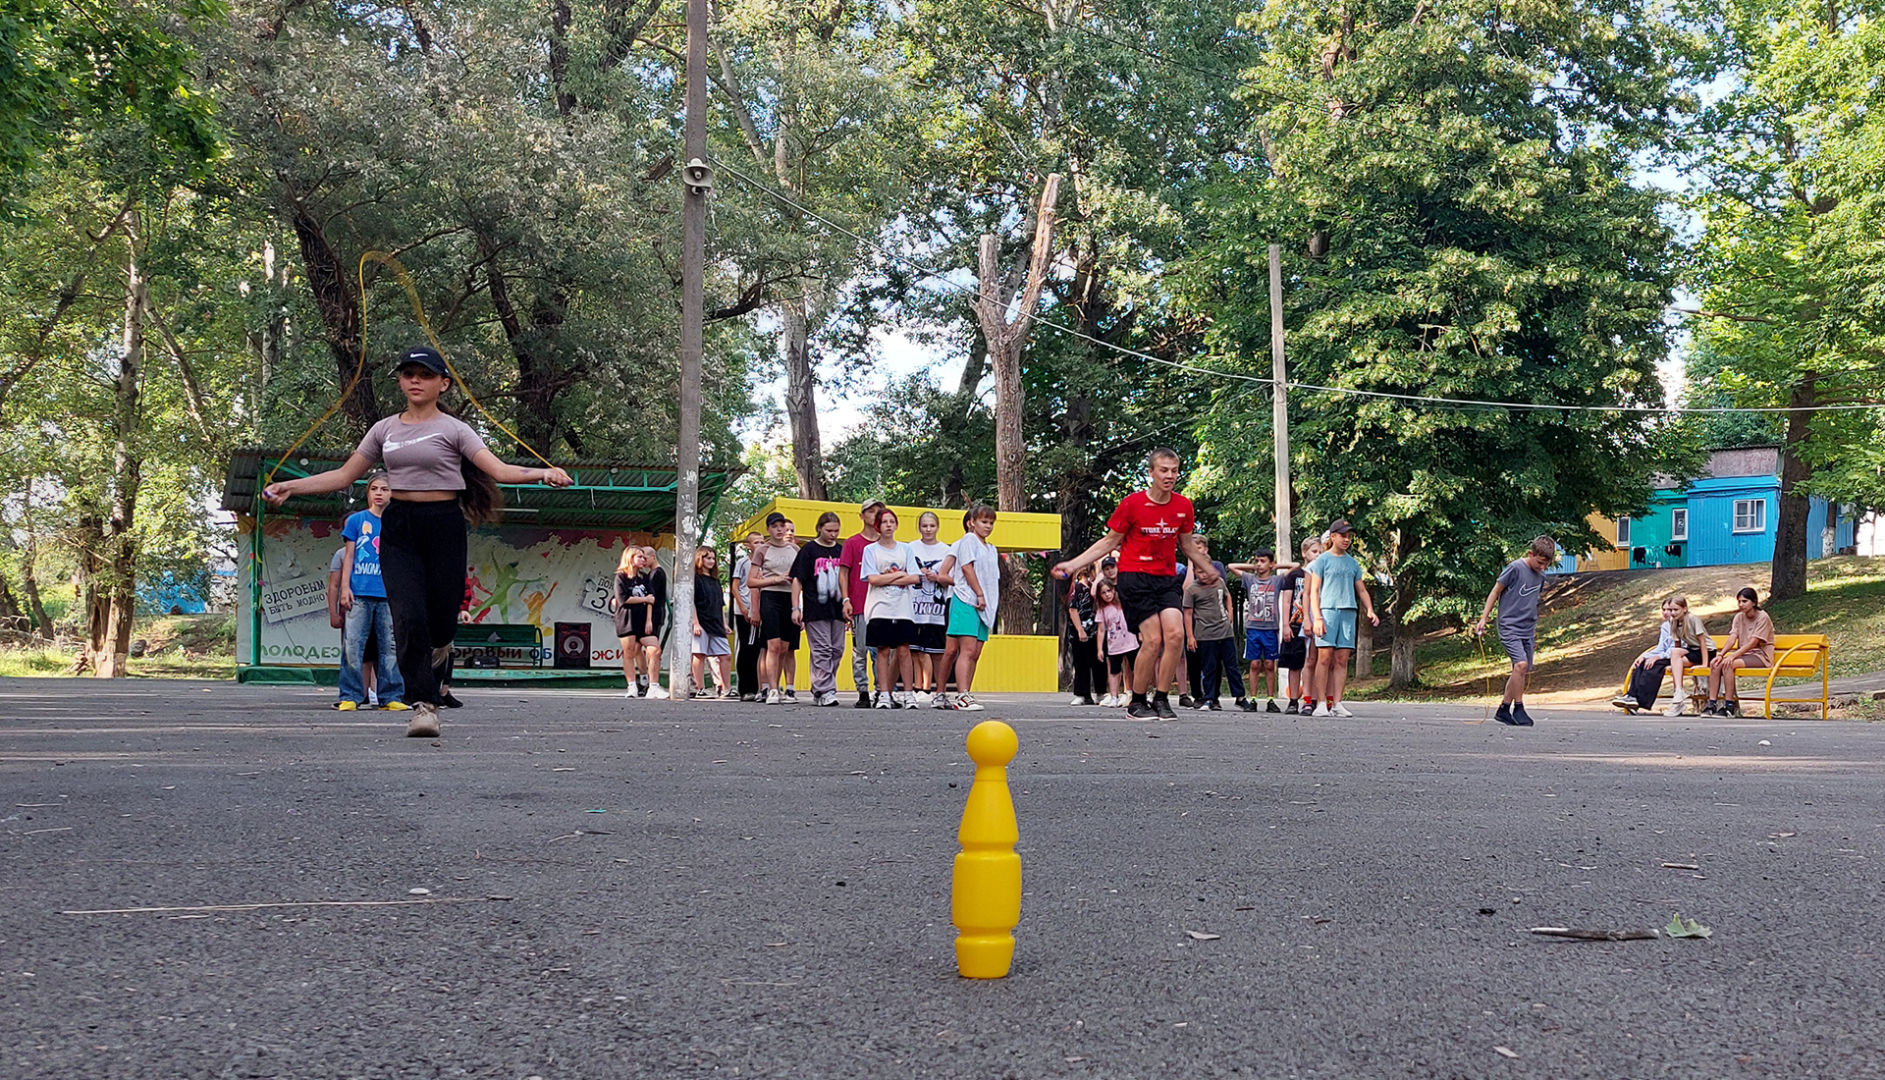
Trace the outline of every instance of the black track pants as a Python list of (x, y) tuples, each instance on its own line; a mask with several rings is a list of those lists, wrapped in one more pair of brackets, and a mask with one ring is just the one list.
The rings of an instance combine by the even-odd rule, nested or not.
[(465, 593), (467, 549), (466, 523), (458, 501), (413, 503), (394, 499), (385, 510), (381, 549), (382, 574), (393, 622), (400, 673), (405, 682), (407, 704), (440, 703), (440, 671), (433, 664), (433, 650), (453, 642)]

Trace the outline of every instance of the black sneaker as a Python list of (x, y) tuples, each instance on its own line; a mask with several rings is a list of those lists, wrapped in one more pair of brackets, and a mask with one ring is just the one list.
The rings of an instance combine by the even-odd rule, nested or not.
[(1512, 713), (1514, 726), (1533, 726), (1534, 722), (1532, 718), (1527, 712), (1522, 702), (1518, 702), (1513, 705)]
[(1156, 719), (1159, 715), (1151, 703), (1141, 698), (1134, 697), (1127, 707), (1127, 716), (1134, 719)]
[(448, 691), (441, 693), (440, 703), (443, 707), (455, 709), (463, 707), (464, 703)]
[(1503, 724), (1510, 726), (1516, 726), (1518, 722), (1513, 715), (1509, 703), (1502, 703), (1494, 715), (1494, 719)]
[[(1265, 701), (1265, 711), (1273, 714), (1284, 711), (1274, 702), (1273, 698)], [(1254, 710), (1254, 699), (1253, 701), (1253, 712)]]
[[(1178, 718), (1167, 696), (1159, 695), (1153, 699), (1152, 706), (1157, 716), (1164, 720), (1174, 720)], [(1181, 705), (1188, 701), (1188, 697), (1181, 697)]]
[(1282, 712), (1287, 715), (1299, 715), (1300, 711), (1299, 701), (1296, 699), (1290, 699)]
[(857, 709), (868, 709), (872, 708), (872, 701), (869, 693), (865, 691), (859, 691), (857, 700), (853, 707)]
[(1224, 711), (1218, 699), (1208, 699), (1201, 708), (1207, 711)]
[(1260, 711), (1260, 707), (1254, 698), (1244, 698), (1238, 700), (1237, 704), (1242, 711), (1249, 712), (1255, 712)]
[(788, 702), (796, 703), (797, 701), (796, 693), (794, 688), (788, 688), (784, 690), (784, 696)]
[(1188, 709), (1193, 709), (1197, 707), (1197, 703), (1190, 694), (1181, 694), (1178, 707)]
[(1725, 717), (1731, 717), (1738, 718), (1742, 716), (1738, 699), (1729, 699), (1722, 704), (1718, 715)]

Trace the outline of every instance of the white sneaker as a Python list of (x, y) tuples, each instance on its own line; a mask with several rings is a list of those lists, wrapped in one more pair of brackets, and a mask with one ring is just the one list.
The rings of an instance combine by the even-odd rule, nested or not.
[(784, 700), (782, 692), (776, 688), (772, 688), (767, 693), (765, 703), (771, 705), (783, 704)]
[(657, 683), (651, 685), (648, 690), (647, 696), (652, 699), (666, 699), (670, 698), (670, 694), (668, 690)]
[(918, 694), (907, 694), (902, 704), (903, 709), (918, 709), (921, 707), (917, 700)]
[(891, 709), (895, 707), (891, 696), (879, 691), (876, 695), (874, 701), (874, 708), (879, 709)]
[(1118, 694), (1113, 699), (1113, 706), (1116, 708), (1125, 708), (1129, 703), (1129, 695), (1125, 694)]
[(1325, 701), (1324, 703), (1318, 703), (1311, 715), (1314, 717), (1328, 717), (1333, 715)]
[(1681, 717), (1686, 713), (1688, 702), (1686, 697), (1674, 699), (1665, 711), (1664, 715), (1668, 717)]
[(1351, 711), (1346, 708), (1345, 704), (1341, 702), (1337, 702), (1331, 709), (1332, 715), (1339, 717), (1353, 717), (1354, 715)]
[(912, 700), (915, 701), (918, 707), (927, 707), (932, 704), (935, 694), (927, 691), (918, 691), (910, 695)]
[(953, 708), (953, 704), (949, 696), (946, 692), (938, 692), (932, 696), (930, 703), (931, 709), (940, 709), (947, 710)]
[(971, 695), (964, 693), (957, 697), (954, 707), (956, 711), (984, 711), (984, 706), (973, 699)]
[(1084, 706), (1086, 703), (1086, 698), (1077, 695), (1070, 698), (1067, 704), (1072, 707)]

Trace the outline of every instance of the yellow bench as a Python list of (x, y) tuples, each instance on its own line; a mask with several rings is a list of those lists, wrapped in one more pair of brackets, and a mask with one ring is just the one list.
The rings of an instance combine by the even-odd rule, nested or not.
[[(1827, 718), (1830, 705), (1829, 674), (1830, 639), (1824, 634), (1776, 634), (1774, 645), (1775, 661), (1769, 668), (1742, 667), (1735, 672), (1737, 677), (1765, 677), (1763, 717), (1771, 718), (1772, 705), (1777, 702), (1786, 703), (1820, 704), (1822, 720)], [(1780, 677), (1809, 678), (1816, 674), (1822, 679), (1821, 697), (1774, 697), (1773, 692), (1775, 679)], [(1718, 656), (1726, 641), (1726, 636), (1716, 635), (1713, 639), (1714, 653)], [(1810, 684), (1799, 689), (1810, 691)]]

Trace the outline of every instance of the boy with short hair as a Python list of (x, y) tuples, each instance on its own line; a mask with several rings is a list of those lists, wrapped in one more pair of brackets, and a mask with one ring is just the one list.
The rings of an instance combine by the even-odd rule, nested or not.
[[(1188, 649), (1197, 653), (1199, 658), (1200, 694), (1195, 706), (1199, 711), (1221, 711), (1219, 688), (1223, 677), (1228, 676), (1236, 701), (1241, 704), (1244, 697), (1244, 685), (1237, 662), (1229, 593), (1221, 577), (1211, 585), (1202, 585), (1195, 575), (1188, 575), (1182, 601), (1183, 620)], [(1208, 542), (1202, 534), (1194, 533), (1194, 543), (1205, 559), (1209, 559)]]
[[(1279, 600), (1286, 577), (1270, 549), (1259, 549), (1250, 563), (1232, 563), (1227, 569), (1240, 575), (1246, 593), (1244, 659), (1249, 665), (1248, 677), (1249, 697), (1239, 703), (1248, 711), (1265, 711), (1278, 714), (1282, 711), (1274, 699), (1277, 687), (1280, 646), (1279, 634), (1282, 624), (1279, 607)], [(1261, 685), (1265, 701), (1258, 705), (1257, 691)]]
[(1530, 671), (1534, 665), (1536, 624), (1545, 571), (1557, 557), (1557, 545), (1552, 537), (1541, 535), (1534, 539), (1522, 557), (1509, 563), (1497, 579), (1488, 596), (1481, 616), (1472, 628), (1475, 636), (1483, 635), (1496, 603), (1499, 611), (1497, 624), (1501, 643), (1512, 664), (1502, 703), (1495, 715), (1498, 722), (1511, 726), (1532, 726), (1534, 721), (1524, 708), (1523, 695)]
[(1322, 698), (1311, 715), (1349, 717), (1353, 715), (1343, 703), (1348, 663), (1355, 649), (1358, 618), (1363, 614), (1372, 625), (1379, 625), (1359, 562), (1348, 553), (1352, 540), (1352, 526), (1343, 518), (1330, 525), (1328, 547), (1307, 569), (1307, 613), (1311, 619), (1318, 656), (1315, 690)]

